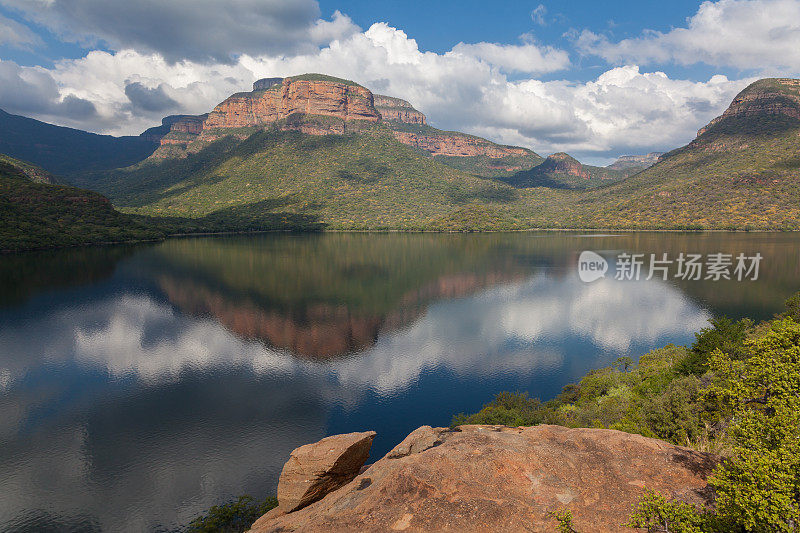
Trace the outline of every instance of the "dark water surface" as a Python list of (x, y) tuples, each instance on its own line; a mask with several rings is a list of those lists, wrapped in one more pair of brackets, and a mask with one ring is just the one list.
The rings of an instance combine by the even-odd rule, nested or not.
[[(634, 358), (666, 343), (687, 344), (712, 314), (766, 318), (781, 310), (782, 300), (800, 288), (800, 236), (788, 234), (700, 234), (652, 233), (599, 236), (553, 233), (473, 235), (395, 235), (339, 234), (180, 239), (153, 245), (99, 248), (0, 257), (0, 531), (174, 531), (210, 506), (246, 493), (261, 497), (274, 493), (281, 467), (294, 447), (343, 431), (377, 430), (372, 457), (379, 457), (420, 424), (448, 425), (454, 413), (476, 411), (499, 390), (524, 390), (545, 400), (555, 396), (563, 386), (625, 354)], [(594, 250), (611, 257), (621, 251), (648, 253), (762, 253), (759, 281), (614, 281), (611, 276), (587, 285), (577, 278), (577, 257), (582, 250)]]

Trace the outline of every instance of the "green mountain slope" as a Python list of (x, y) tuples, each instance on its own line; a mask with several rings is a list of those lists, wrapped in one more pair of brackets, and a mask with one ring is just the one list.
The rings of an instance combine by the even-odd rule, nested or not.
[(31, 162), (57, 175), (69, 176), (85, 172), (109, 170), (134, 164), (146, 158), (157, 148), (157, 144), (140, 137), (116, 137), (95, 134), (75, 129), (57, 126), (29, 118), (10, 114), (0, 109), (0, 152), (15, 158)]
[(517, 192), (509, 186), (475, 177), (452, 168), (410, 146), (398, 142), (387, 129), (376, 128), (367, 134), (313, 136), (274, 128), (260, 131), (241, 141), (231, 136), (215, 141), (198, 152), (179, 159), (150, 160), (134, 167), (112, 172), (93, 186), (112, 196), (115, 204), (125, 211), (145, 215), (206, 219), (225, 213), (231, 223), (250, 224), (256, 217), (271, 213), (304, 217), (329, 229), (434, 229), (440, 219), (467, 205), (493, 206), (517, 201)]
[[(332, 128), (339, 118), (296, 113), (269, 126), (219, 129), (193, 136), (179, 153), (149, 159), (133, 167), (94, 175), (91, 181), (80, 182), (110, 196), (118, 207), (127, 213), (183, 219), (169, 222), (173, 231), (276, 229), (309, 229), (488, 230), (546, 228), (715, 229), (800, 229), (800, 80), (770, 79), (757, 82), (740, 93), (725, 113), (702, 130), (691, 144), (662, 156), (657, 164), (628, 178), (610, 169), (584, 166), (565, 154), (556, 154), (532, 169), (486, 180), (478, 159), (431, 155), (471, 149), (469, 142), (489, 143), (477, 138), (434, 130), (425, 125), (347, 121), (347, 127)], [(522, 150), (521, 155), (530, 164), (536, 154)], [(323, 135), (303, 133), (286, 128), (329, 133)], [(498, 158), (487, 157), (485, 162), (498, 167)], [(398, 132), (410, 134), (399, 141)]]
[(0, 163), (4, 163), (20, 171), (31, 181), (38, 183), (44, 183), (53, 184), (58, 183), (58, 179), (50, 173), (38, 166), (9, 156), (5, 154), (0, 153)]
[(158, 238), (165, 234), (147, 223), (116, 211), (106, 198), (96, 193), (67, 186), (33, 182), (28, 174), (31, 165), (26, 163), (21, 167), (10, 163), (8, 158), (0, 157), (0, 251), (12, 251), (105, 242), (116, 242)]
[(766, 79), (752, 84), (739, 94), (726, 112), (703, 129), (692, 143), (667, 154), (654, 166), (620, 183), (597, 192), (591, 200), (596, 213), (586, 213), (584, 220), (605, 225), (612, 223), (619, 227), (657, 227), (800, 229), (800, 80), (780, 79)]

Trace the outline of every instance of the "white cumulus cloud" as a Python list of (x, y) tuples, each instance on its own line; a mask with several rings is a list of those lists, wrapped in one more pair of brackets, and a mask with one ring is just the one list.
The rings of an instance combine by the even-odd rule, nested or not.
[[(407, 99), (427, 115), (432, 126), (480, 135), (495, 141), (526, 146), (544, 154), (566, 150), (590, 162), (626, 153), (668, 150), (691, 141), (697, 129), (722, 112), (736, 93), (750, 81), (714, 76), (704, 82), (673, 79), (660, 72), (644, 72), (634, 65), (615, 67), (587, 82), (535, 79), (536, 73), (556, 72), (570, 65), (567, 52), (527, 41), (515, 46), (490, 43), (461, 43), (445, 53), (425, 52), (404, 31), (378, 22), (365, 31), (334, 40), (326, 47), (289, 55), (240, 55), (235, 62), (171, 61), (158, 53), (127, 49), (114, 52), (95, 50), (81, 58), (58, 61), (54, 68), (18, 67), (18, 77), (46, 76), (54, 80), (59, 101), (69, 97), (93, 103), (98, 113), (79, 120), (70, 115), (56, 122), (110, 134), (138, 134), (170, 113), (205, 113), (233, 92), (249, 89), (253, 81), (261, 77), (288, 76), (308, 72), (318, 72), (355, 80), (374, 91)], [(21, 110), (22, 106), (8, 106), (16, 97), (9, 91), (0, 91), (0, 107)], [(26, 113), (38, 118), (53, 116), (53, 110), (38, 112), (28, 105)], [(523, 71), (527, 76), (511, 77)]]
[(647, 30), (637, 37), (614, 42), (604, 36), (585, 30), (578, 36), (577, 47), (584, 53), (598, 56), (612, 63), (622, 64), (632, 62), (643, 64), (674, 62), (681, 65), (704, 63), (711, 65), (733, 67), (746, 70), (796, 72), (800, 67), (800, 0), (720, 0), (716, 2), (707, 1), (701, 4), (696, 14), (688, 19), (686, 27), (675, 28), (665, 32)]

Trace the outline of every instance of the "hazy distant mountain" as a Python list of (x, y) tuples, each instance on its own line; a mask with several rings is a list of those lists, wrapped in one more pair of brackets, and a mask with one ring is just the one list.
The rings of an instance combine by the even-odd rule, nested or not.
[(159, 145), (143, 137), (115, 137), (91, 133), (71, 128), (57, 126), (26, 117), (10, 114), (0, 110), (0, 153), (4, 153), (12, 157), (33, 163), (57, 175), (68, 176), (86, 172), (101, 171), (132, 165), (147, 158)]
[(629, 155), (621, 156), (613, 163), (605, 168), (614, 170), (631, 171), (639, 171), (649, 167), (657, 163), (659, 158), (664, 153), (660, 152), (653, 152), (643, 155)]

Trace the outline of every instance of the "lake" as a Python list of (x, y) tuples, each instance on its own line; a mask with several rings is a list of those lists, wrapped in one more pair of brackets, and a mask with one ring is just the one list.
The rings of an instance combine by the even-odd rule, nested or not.
[[(500, 390), (525, 391), (545, 401), (592, 369), (608, 365), (621, 356), (635, 357), (668, 343), (689, 344), (712, 315), (769, 319), (800, 286), (800, 236), (791, 234), (719, 233), (706, 234), (644, 233), (609, 235), (538, 232), (506, 234), (344, 234), (269, 235), (173, 239), (158, 244), (90, 248), (0, 257), (0, 531), (173, 531), (211, 506), (247, 493), (260, 498), (274, 493), (281, 468), (293, 448), (341, 432), (376, 430), (372, 459), (379, 458), (420, 424), (447, 426), (455, 413), (476, 411)], [(643, 275), (653, 254), (675, 258), (681, 253), (762, 255), (757, 280), (614, 279), (620, 254), (644, 253)], [(578, 257), (585, 250), (595, 251), (610, 264), (607, 275), (589, 284), (578, 278)]]

